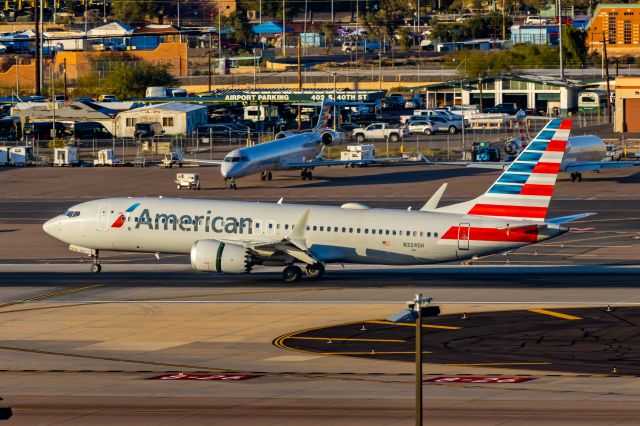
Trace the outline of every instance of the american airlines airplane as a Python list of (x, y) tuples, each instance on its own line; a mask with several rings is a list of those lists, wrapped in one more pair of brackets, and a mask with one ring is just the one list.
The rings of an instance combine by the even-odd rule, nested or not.
[(327, 263), (346, 263), (403, 265), (426, 264), (454, 261), (509, 250), (555, 237), (568, 231), (564, 224), (591, 215), (587, 213), (546, 220), (548, 207), (571, 127), (571, 121), (555, 119), (548, 124), (486, 192), (473, 200), (444, 207), (437, 206), (447, 184), (441, 187), (419, 211), (368, 208), (362, 204), (348, 203), (341, 206), (295, 205), (272, 203), (151, 198), (110, 198), (81, 203), (45, 223), (44, 232), (70, 245), (71, 250), (87, 254), (93, 258), (92, 272), (100, 272), (99, 254), (102, 250), (132, 252), (190, 254), (191, 266), (197, 271), (227, 273), (247, 273), (259, 266), (283, 266), (283, 279), (291, 283), (302, 277), (301, 264), (309, 277), (321, 277)]
[(312, 168), (322, 166), (361, 164), (370, 163), (376, 160), (358, 160), (352, 161), (326, 160), (322, 158), (324, 147), (337, 145), (341, 143), (341, 134), (327, 127), (327, 123), (331, 113), (331, 104), (325, 100), (322, 104), (318, 123), (311, 131), (295, 134), (287, 131), (276, 134), (276, 139), (272, 141), (234, 150), (228, 153), (223, 160), (213, 160), (181, 158), (182, 162), (192, 162), (217, 165), (221, 165), (221, 173), (225, 180), (225, 187), (228, 181), (231, 188), (237, 189), (236, 179), (260, 172), (262, 180), (272, 180), (272, 171), (301, 169), (301, 178), (312, 180)]
[[(571, 182), (582, 182), (582, 171), (597, 171), (605, 169), (624, 168), (636, 166), (640, 166), (640, 162), (634, 161), (606, 161), (607, 146), (600, 137), (593, 135), (585, 135), (583, 136), (575, 136), (568, 139), (565, 155), (562, 161), (560, 169), (561, 172), (571, 172)], [(505, 142), (504, 149), (508, 155), (514, 156), (521, 152), (527, 145), (530, 141), (525, 120), (525, 112), (521, 111), (515, 116), (518, 120), (519, 132), (519, 138), (515, 138)]]

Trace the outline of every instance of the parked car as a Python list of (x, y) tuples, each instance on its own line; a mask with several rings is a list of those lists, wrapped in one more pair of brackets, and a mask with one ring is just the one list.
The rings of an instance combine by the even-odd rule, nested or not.
[(114, 135), (106, 129), (100, 122), (76, 122), (67, 127), (67, 131), (72, 135), (72, 141), (93, 140), (99, 140), (112, 139)]
[(134, 132), (134, 138), (151, 138), (159, 136), (164, 133), (162, 126), (159, 122), (143, 122), (135, 124)]
[(516, 103), (501, 103), (489, 108), (485, 108), (482, 113), (499, 113), (503, 114), (514, 115), (518, 113), (519, 109)]
[[(435, 132), (431, 131), (428, 133), (425, 131), (426, 134), (436, 133), (441, 132), (446, 132), (452, 134), (462, 131), (463, 121), (461, 120), (452, 120), (442, 117), (435, 116), (430, 118), (429, 122), (435, 127)], [(469, 127), (467, 123), (465, 123), (465, 127)]]
[(619, 161), (622, 159), (623, 153), (623, 149), (621, 149), (618, 145), (614, 144), (607, 144), (606, 147), (606, 154), (605, 161)]
[(118, 100), (116, 96), (112, 94), (103, 94), (98, 97), (98, 102), (117, 102)]
[(392, 127), (386, 123), (372, 123), (364, 129), (360, 128), (353, 130), (352, 135), (360, 143), (361, 143), (367, 140), (383, 139), (387, 139), (391, 142), (397, 142), (409, 134), (408, 126), (398, 127)]
[[(573, 19), (571, 17), (567, 16), (562, 16), (562, 24), (565, 25), (570, 25), (573, 23)], [(559, 19), (558, 19), (557, 15), (554, 19), (554, 24), (558, 24)]]
[(409, 122), (408, 125), (408, 129), (410, 134), (423, 134), (430, 135), (438, 132), (438, 128), (434, 123), (429, 120), (417, 120), (419, 121)]
[(382, 101), (383, 107), (387, 109), (401, 109), (405, 108), (405, 100), (403, 96), (399, 94), (390, 94)]
[(528, 16), (525, 20), (525, 25), (548, 25), (549, 21), (545, 18), (535, 15), (530, 15), (532, 16)]
[(67, 128), (64, 124), (58, 121), (55, 122), (49, 121), (44, 122), (35, 122), (25, 123), (23, 129), (23, 134), (25, 139), (36, 140), (49, 140), (53, 139), (52, 135), (52, 131), (55, 125), (55, 138), (63, 138), (68, 135)]
[(375, 50), (379, 50), (381, 47), (380, 43), (369, 40), (358, 40), (357, 42), (353, 41), (347, 41), (342, 44), (341, 48), (342, 52), (349, 53), (357, 51), (355, 50), (362, 51), (371, 52)]
[(235, 128), (230, 125), (218, 124), (204, 124), (206, 125), (201, 125), (196, 128), (197, 136), (203, 138), (203, 141), (208, 142), (210, 137), (214, 141), (227, 140), (230, 138), (246, 138), (248, 135), (248, 131)]

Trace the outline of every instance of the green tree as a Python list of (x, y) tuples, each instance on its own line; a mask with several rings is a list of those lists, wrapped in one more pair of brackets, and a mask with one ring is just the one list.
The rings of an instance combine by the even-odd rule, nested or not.
[[(246, 11), (242, 9), (238, 9), (227, 17), (221, 18), (222, 26), (231, 32), (232, 28), (234, 38), (239, 42), (246, 46), (253, 38), (253, 34), (251, 31), (251, 25), (250, 25), (246, 15)], [(217, 20), (214, 26), (217, 26)]]
[(371, 11), (362, 16), (361, 21), (369, 36), (375, 40), (381, 41), (384, 35), (389, 41), (398, 27), (404, 24), (404, 19), (408, 16), (412, 16), (412, 8), (407, 0), (387, 0), (381, 3), (378, 11)]
[(402, 51), (406, 52), (410, 49), (412, 42), (412, 36), (408, 28), (406, 27), (402, 27), (397, 30), (397, 33)]
[(147, 21), (147, 17), (160, 15), (164, 2), (156, 0), (136, 0), (134, 1), (119, 1), (111, 3), (111, 11), (116, 20), (127, 23), (144, 23)]
[(322, 24), (321, 31), (324, 37), (325, 47), (326, 54), (329, 54), (334, 43), (336, 38), (336, 34), (333, 25), (327, 22)]
[(563, 25), (562, 30), (562, 36), (564, 60), (565, 65), (571, 67), (580, 67), (584, 65), (587, 60), (588, 54), (586, 44), (586, 33), (572, 25)]
[(132, 63), (119, 63), (108, 73), (102, 83), (103, 88), (110, 93), (114, 94), (119, 98), (144, 97), (147, 87), (154, 86), (170, 86), (176, 83), (175, 78), (171, 75), (167, 64), (155, 64), (147, 62), (136, 62)]

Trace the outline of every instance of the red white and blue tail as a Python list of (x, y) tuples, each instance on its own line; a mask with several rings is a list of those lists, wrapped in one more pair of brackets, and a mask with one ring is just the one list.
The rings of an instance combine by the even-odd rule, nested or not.
[(469, 215), (539, 221), (545, 221), (551, 197), (564, 154), (572, 123), (570, 120), (552, 119), (540, 132), (484, 194), (471, 201), (443, 208), (442, 211), (460, 213)]

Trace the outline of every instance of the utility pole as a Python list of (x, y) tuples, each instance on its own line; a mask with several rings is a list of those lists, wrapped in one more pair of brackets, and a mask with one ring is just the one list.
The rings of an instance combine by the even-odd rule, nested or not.
[(562, 13), (561, 0), (557, 0), (558, 15), (559, 37), (559, 48), (560, 70), (560, 78), (563, 79), (565, 78), (563, 58), (563, 53), (562, 30)]
[(503, 43), (506, 39), (506, 17), (505, 4), (505, 0), (502, 0), (502, 37)]
[(20, 91), (19, 84), (19, 56), (16, 55), (15, 58), (16, 63), (15, 67), (16, 75), (16, 97), (19, 98), (19, 89)]
[(333, 75), (333, 100), (334, 104), (333, 109), (333, 128), (335, 132), (337, 129), (337, 123), (338, 119), (337, 112), (337, 91), (336, 78), (336, 74), (335, 72), (331, 75)]
[(40, 1), (38, 1), (34, 4), (35, 8), (34, 12), (35, 28), (35, 96), (41, 96), (41, 79), (42, 77), (40, 72), (41, 70), (40, 64), (42, 59), (40, 55), (41, 52), (40, 47), (40, 14), (39, 10), (41, 6)]
[(283, 0), (282, 3), (282, 40), (281, 38), (282, 46), (282, 55), (286, 57), (286, 21), (285, 4), (285, 0)]
[(212, 33), (213, 32), (209, 31), (209, 35), (208, 56), (208, 91), (211, 92), (212, 88), (212, 60), (211, 56), (212, 44)]
[[(301, 96), (302, 92), (302, 76), (301, 69), (302, 71), (301, 64), (301, 38), (299, 34), (297, 46), (298, 73), (298, 90)], [(298, 100), (298, 106), (297, 110), (298, 116), (298, 130), (301, 130), (301, 103), (299, 98)], [(322, 115), (322, 110), (321, 113)]]
[(179, 29), (180, 25), (180, 0), (177, 0), (177, 26)]
[(606, 39), (605, 33), (603, 30), (603, 36), (602, 40), (603, 46), (603, 58), (605, 69), (605, 73), (607, 92), (607, 101), (608, 119), (608, 123), (611, 124), (612, 120), (611, 99), (611, 95), (609, 77), (608, 56), (607, 58)]
[(68, 94), (67, 75), (67, 59), (65, 56), (64, 60), (63, 69), (63, 73), (64, 93), (64, 98), (66, 102), (68, 99)]

